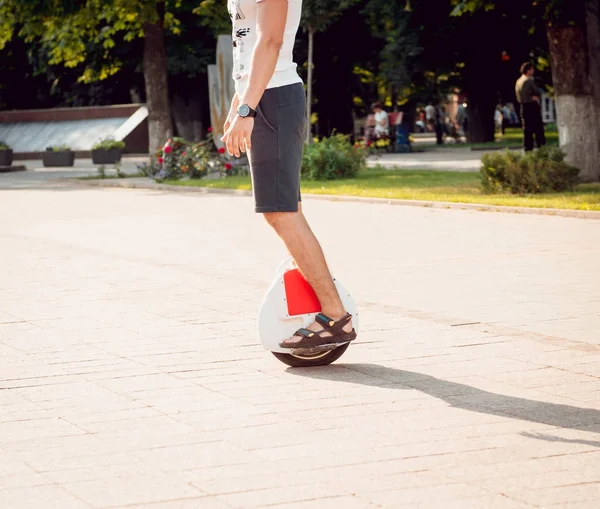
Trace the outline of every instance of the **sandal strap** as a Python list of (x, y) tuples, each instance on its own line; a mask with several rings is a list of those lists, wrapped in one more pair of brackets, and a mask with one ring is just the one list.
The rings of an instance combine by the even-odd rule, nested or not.
[(318, 313), (315, 318), (315, 321), (320, 324), (323, 328), (332, 334), (336, 332), (343, 333), (343, 327), (351, 320), (352, 316), (350, 313), (346, 313), (343, 317), (338, 320), (337, 322), (328, 316), (322, 313)]
[(316, 333), (315, 332), (305, 328), (301, 328), (297, 330), (294, 335), (298, 335), (307, 338), (313, 337)]
[(318, 313), (315, 318), (315, 321), (325, 328), (329, 328), (335, 325), (335, 321), (326, 315), (322, 313)]

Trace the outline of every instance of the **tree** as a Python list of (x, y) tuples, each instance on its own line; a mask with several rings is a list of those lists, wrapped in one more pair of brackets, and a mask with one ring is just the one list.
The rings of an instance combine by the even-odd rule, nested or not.
[[(560, 144), (567, 154), (567, 161), (580, 169), (580, 175), (583, 180), (600, 180), (600, 120), (600, 87), (597, 80), (600, 76), (598, 51), (600, 44), (600, 23), (598, 13), (599, 7), (598, 0), (541, 0), (529, 1), (521, 3), (535, 6), (545, 21), (550, 53), (553, 83), (557, 109)], [(495, 10), (506, 12), (515, 6), (507, 0), (454, 0), (456, 5), (454, 15)]]
[[(414, 0), (410, 2), (389, 2), (385, 0), (371, 0), (367, 10), (375, 35), (386, 38), (386, 46), (381, 54), (382, 70), (387, 79), (395, 86), (391, 96), (402, 93), (404, 100), (411, 104), (441, 101), (458, 89), (469, 97), (469, 142), (491, 142), (495, 139), (494, 110), (499, 101), (514, 101), (515, 61), (529, 58), (531, 51), (540, 56), (547, 53), (545, 37), (540, 37), (533, 5), (518, 1), (508, 12), (478, 10), (470, 16), (450, 16), (454, 6), (454, 0)], [(503, 60), (501, 55), (510, 55), (510, 61)]]
[[(168, 0), (86, 0), (81, 2), (53, 0), (3, 0), (0, 4), (0, 50), (16, 35), (23, 37), (28, 42), (39, 40), (48, 53), (50, 64), (61, 64), (68, 68), (74, 68), (85, 65), (79, 80), (87, 84), (117, 74), (123, 63), (111, 53), (117, 35), (123, 33), (123, 41), (130, 42), (139, 37), (144, 39), (143, 64), (147, 105), (149, 112), (149, 128), (150, 152), (154, 153), (173, 132), (172, 120), (169, 100), (164, 32), (167, 27), (174, 32), (179, 32), (178, 22), (168, 7), (176, 9), (181, 5), (181, 0), (173, 0), (169, 6)], [(102, 63), (99, 69), (86, 64), (89, 60), (89, 53), (99, 51)]]
[[(374, 99), (383, 95), (386, 84), (379, 72), (380, 65), (379, 60), (383, 44), (382, 40), (373, 36), (372, 31), (362, 11), (367, 0), (362, 0), (346, 9), (342, 15), (328, 26), (326, 30), (315, 33), (315, 47), (327, 49), (314, 52), (314, 68), (318, 71), (313, 80), (313, 110), (317, 110), (318, 120), (313, 126), (315, 135), (326, 136), (334, 132), (346, 134), (353, 134), (355, 115), (364, 116)], [(305, 54), (298, 50), (297, 55), (300, 61), (308, 61)], [(307, 42), (306, 32), (301, 42)]]
[(600, 0), (589, 0), (586, 5), (586, 24), (589, 56), (590, 60), (590, 75), (593, 91), (593, 98), (595, 114), (591, 116), (597, 119), (597, 134), (600, 139)]
[(317, 32), (323, 32), (340, 14), (358, 0), (304, 0), (302, 7), (302, 25), (308, 34), (307, 91), (307, 121), (306, 142), (310, 144), (312, 139), (311, 118), (312, 114), (313, 86), (314, 41), (314, 37)]
[(598, 55), (590, 50), (590, 44), (598, 40), (599, 31), (596, 14), (595, 24), (592, 9), (597, 13), (598, 1), (589, 2), (590, 8), (586, 9), (585, 0), (570, 0), (568, 12), (548, 12), (548, 33), (558, 120), (559, 135), (561, 143), (567, 153), (567, 161), (580, 169), (582, 180), (600, 180), (600, 122), (598, 121), (600, 92), (594, 78), (598, 79)]

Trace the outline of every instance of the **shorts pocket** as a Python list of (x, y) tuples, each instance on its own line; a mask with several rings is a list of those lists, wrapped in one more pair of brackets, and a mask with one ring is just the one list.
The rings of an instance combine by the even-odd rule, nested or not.
[(307, 114), (305, 101), (297, 101), (299, 102), (292, 103), (279, 107), (279, 113), (281, 117), (281, 125), (284, 132), (290, 134), (304, 136), (306, 130)]
[(277, 102), (272, 100), (268, 97), (260, 101), (256, 109), (259, 120), (263, 122), (267, 127), (273, 131), (277, 132), (278, 120), (278, 109)]

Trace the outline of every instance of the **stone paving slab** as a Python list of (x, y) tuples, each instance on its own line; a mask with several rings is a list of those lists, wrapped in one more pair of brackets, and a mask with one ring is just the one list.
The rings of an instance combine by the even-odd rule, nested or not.
[[(600, 288), (595, 277), (600, 246), (600, 223), (593, 220), (305, 200), (305, 209), (335, 272), (357, 299), (361, 315), (360, 337), (337, 363), (326, 368), (290, 369), (263, 350), (257, 340), (255, 318), (260, 300), (286, 250), (252, 210), (251, 197), (142, 190), (38, 187), (0, 193), (0, 388), (0, 508), (147, 508), (151, 509), (342, 508), (596, 508), (600, 497), (600, 345)], [(349, 233), (359, 240), (348, 250)]]

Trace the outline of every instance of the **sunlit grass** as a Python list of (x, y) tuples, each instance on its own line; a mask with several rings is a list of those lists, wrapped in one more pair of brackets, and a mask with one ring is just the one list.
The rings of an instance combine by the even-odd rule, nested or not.
[[(355, 179), (350, 179), (321, 182), (303, 180), (301, 187), (304, 194), (316, 194), (433, 201), (442, 202), (454, 202), (496, 205), (587, 210), (600, 210), (600, 184), (581, 184), (572, 192), (519, 196), (508, 194), (483, 194), (479, 187), (479, 173), (423, 170), (392, 170), (371, 169), (361, 172)], [(173, 185), (206, 187), (213, 188), (251, 190), (251, 182), (249, 177), (234, 176), (215, 180), (204, 179), (168, 182)]]

